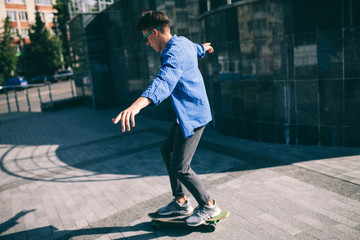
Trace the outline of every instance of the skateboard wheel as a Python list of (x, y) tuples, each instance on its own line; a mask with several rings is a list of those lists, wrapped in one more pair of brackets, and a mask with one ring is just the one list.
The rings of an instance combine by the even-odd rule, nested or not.
[(208, 231), (210, 232), (214, 232), (216, 228), (216, 224), (214, 223), (212, 223), (208, 225)]
[(155, 221), (153, 222), (152, 223), (152, 229), (157, 230), (160, 228), (160, 223)]

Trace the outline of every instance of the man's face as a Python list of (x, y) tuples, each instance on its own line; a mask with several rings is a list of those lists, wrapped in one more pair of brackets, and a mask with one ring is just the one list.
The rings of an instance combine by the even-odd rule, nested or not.
[(147, 30), (142, 30), (143, 37), (144, 36), (146, 36), (145, 41), (146, 41), (146, 45), (151, 47), (157, 52), (158, 52), (162, 49), (158, 46), (160, 46), (160, 42), (158, 38), (158, 30), (154, 29), (150, 29), (149, 31)]

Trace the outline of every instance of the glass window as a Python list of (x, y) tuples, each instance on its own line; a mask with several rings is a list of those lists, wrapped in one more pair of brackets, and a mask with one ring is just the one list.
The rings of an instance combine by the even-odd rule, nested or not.
[(21, 29), (20, 32), (22, 34), (19, 34), (23, 37), (21, 38), (29, 38), (29, 29)]
[(52, 4), (51, 0), (35, 0), (36, 7), (37, 6), (52, 6)]
[(14, 11), (7, 11), (7, 16), (8, 16), (10, 21), (16, 21), (16, 12)]
[(27, 13), (28, 12), (18, 12), (19, 20), (22, 21), (27, 21), (28, 20)]
[[(85, 9), (83, 8), (82, 12), (95, 12), (99, 11), (99, 6), (98, 1), (93, 0), (89, 0), (85, 3), (87, 4), (84, 4)], [(101, 5), (100, 6), (101, 8)]]
[(109, 6), (113, 4), (115, 2), (112, 0), (100, 0), (100, 8), (99, 10), (101, 11), (105, 9)]
[(10, 31), (13, 38), (17, 38), (18, 36), (18, 30), (14, 28), (11, 28)]
[(208, 12), (208, 4), (207, 0), (199, 0), (199, 13), (202, 14), (206, 12), (207, 10)]
[(46, 22), (53, 22), (54, 20), (54, 14), (52, 13), (47, 13), (46, 12), (45, 17)]
[(24, 0), (5, 0), (5, 3), (10, 4), (25, 4)]
[(211, 9), (215, 9), (221, 6), (227, 5), (228, 3), (228, 1), (226, 0), (210, 0), (210, 3)]

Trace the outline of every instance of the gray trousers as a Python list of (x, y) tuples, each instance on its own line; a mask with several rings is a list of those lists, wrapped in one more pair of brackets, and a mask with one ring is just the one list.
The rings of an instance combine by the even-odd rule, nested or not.
[(161, 149), (161, 153), (169, 174), (172, 191), (174, 197), (178, 197), (185, 196), (184, 187), (186, 187), (196, 200), (201, 207), (210, 201), (210, 197), (208, 193), (200, 179), (192, 169), (190, 165), (194, 154), (196, 150), (205, 126), (198, 128), (194, 130), (195, 134), (189, 138), (185, 139), (181, 131), (180, 124), (174, 123), (166, 140)]

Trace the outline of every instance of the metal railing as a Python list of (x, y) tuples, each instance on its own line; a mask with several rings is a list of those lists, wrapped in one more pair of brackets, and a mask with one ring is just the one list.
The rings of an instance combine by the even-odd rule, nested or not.
[(17, 112), (42, 112), (42, 104), (47, 103), (53, 104), (54, 101), (63, 100), (71, 98), (75, 98), (75, 91), (74, 80), (70, 79), (69, 81), (58, 82), (54, 83), (36, 84), (31, 84), (24, 86), (4, 86), (0, 88), (0, 114), (6, 113)]

